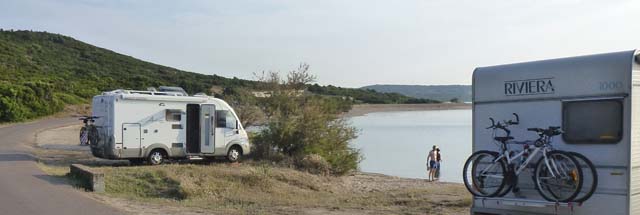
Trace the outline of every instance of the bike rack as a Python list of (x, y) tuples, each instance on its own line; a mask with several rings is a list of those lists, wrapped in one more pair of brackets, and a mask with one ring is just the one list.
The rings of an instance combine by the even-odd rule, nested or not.
[(542, 200), (525, 199), (519, 198), (502, 198), (480, 197), (474, 197), (475, 200), (479, 200), (482, 202), (482, 206), (485, 207), (485, 202), (494, 202), (499, 205), (517, 206), (532, 207), (554, 207), (557, 214), (559, 207), (568, 207), (572, 213), (575, 206), (581, 207), (583, 203), (577, 202), (553, 202)]

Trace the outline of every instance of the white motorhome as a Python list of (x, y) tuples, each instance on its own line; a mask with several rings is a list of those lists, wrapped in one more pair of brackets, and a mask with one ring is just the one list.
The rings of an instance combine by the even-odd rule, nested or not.
[(487, 150), (498, 151), (497, 146), (492, 143), (492, 131), (484, 128), (490, 125), (489, 117), (496, 119), (512, 119), (512, 113), (518, 113), (521, 123), (510, 127), (511, 135), (518, 140), (533, 140), (537, 138), (536, 134), (526, 130), (531, 127), (545, 128), (549, 126), (561, 126), (565, 132), (551, 143), (555, 149), (581, 153), (594, 163), (598, 174), (598, 185), (593, 196), (581, 204), (575, 203), (558, 203), (545, 201), (535, 189), (530, 172), (525, 172), (518, 177), (520, 190), (517, 195), (512, 193), (500, 198), (474, 197), (470, 214), (573, 214), (577, 215), (616, 214), (640, 214), (640, 51), (628, 51), (540, 61), (476, 68), (473, 74), (473, 151)]
[(247, 134), (233, 109), (223, 100), (203, 95), (187, 96), (182, 89), (166, 88), (172, 91), (159, 92), (154, 90), (150, 91), (120, 90), (105, 92), (93, 98), (92, 107), (92, 115), (96, 117), (93, 128), (88, 132), (91, 140), (91, 149), (94, 156), (109, 159), (124, 159), (139, 163), (145, 160), (152, 164), (159, 164), (170, 158), (177, 159), (200, 159), (226, 156), (230, 161), (236, 161), (243, 155), (250, 153), (250, 148)]

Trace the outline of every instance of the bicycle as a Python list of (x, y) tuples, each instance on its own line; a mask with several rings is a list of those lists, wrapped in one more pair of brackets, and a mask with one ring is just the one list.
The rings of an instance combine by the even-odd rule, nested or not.
[[(553, 137), (562, 134), (559, 127), (550, 127), (546, 129), (538, 128), (530, 128), (526, 130), (537, 132), (539, 136), (538, 140), (521, 142), (511, 141), (515, 138), (510, 136), (510, 131), (507, 126), (519, 124), (519, 116), (514, 113), (516, 121), (511, 120), (496, 124), (494, 120), (490, 118), (492, 125), (486, 129), (493, 129), (493, 139), (500, 148), (500, 152), (483, 150), (473, 153), (465, 163), (463, 177), (466, 188), (475, 196), (486, 197), (500, 197), (505, 195), (513, 189), (517, 189), (518, 176), (524, 171), (538, 154), (542, 155), (535, 166), (533, 178), (536, 188), (542, 197), (549, 201), (566, 202), (573, 200), (580, 192), (583, 184), (583, 171), (578, 161), (570, 153), (553, 149), (551, 145)], [(525, 149), (513, 156), (514, 152), (508, 150), (507, 143), (525, 144)], [(504, 136), (496, 136), (496, 130), (502, 130), (507, 134)], [(535, 146), (534, 150), (526, 149), (529, 144)]]
[(81, 145), (90, 145), (97, 139), (89, 136), (96, 136), (93, 134), (97, 134), (97, 130), (93, 124), (98, 117), (94, 116), (83, 116), (78, 119), (83, 121), (84, 125), (81, 129), (79, 134), (80, 144)]

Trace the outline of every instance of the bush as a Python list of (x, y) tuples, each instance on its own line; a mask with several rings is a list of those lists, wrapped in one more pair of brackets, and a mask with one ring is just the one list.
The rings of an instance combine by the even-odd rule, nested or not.
[(52, 114), (61, 110), (64, 108), (64, 102), (57, 96), (55, 96), (53, 85), (45, 82), (36, 81), (34, 82), (27, 82), (15, 84), (6, 82), (0, 82), (0, 121), (20, 121), (36, 117)]
[(350, 147), (350, 141), (357, 137), (355, 128), (349, 125), (347, 121), (338, 116), (345, 108), (342, 103), (332, 98), (303, 94), (299, 95), (291, 92), (298, 92), (306, 86), (306, 82), (314, 79), (307, 72), (308, 66), (301, 66), (299, 70), (291, 72), (284, 82), (277, 73), (269, 73), (266, 79), (262, 79), (265, 88), (271, 92), (271, 96), (257, 103), (266, 115), (267, 121), (265, 128), (256, 135), (253, 140), (256, 150), (256, 157), (268, 159), (283, 155), (293, 158), (304, 158), (310, 155), (319, 156), (329, 164), (331, 174), (341, 175), (356, 169), (361, 158), (359, 150)]
[(304, 171), (314, 174), (323, 175), (328, 175), (331, 171), (331, 167), (329, 163), (321, 156), (316, 154), (311, 154), (305, 156), (301, 159), (296, 162), (296, 167), (301, 170)]

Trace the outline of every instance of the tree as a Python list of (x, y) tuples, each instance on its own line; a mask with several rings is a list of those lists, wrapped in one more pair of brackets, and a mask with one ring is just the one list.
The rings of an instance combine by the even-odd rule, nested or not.
[(271, 97), (262, 98), (258, 105), (268, 119), (265, 128), (254, 137), (254, 144), (258, 148), (257, 152), (261, 158), (268, 158), (274, 155), (286, 156), (299, 162), (309, 155), (319, 155), (327, 161), (333, 174), (343, 174), (356, 169), (361, 158), (359, 150), (351, 147), (348, 143), (357, 137), (357, 130), (338, 115), (343, 111), (341, 105), (344, 101), (331, 97), (297, 93), (305, 89), (311, 82), (315, 80), (315, 76), (311, 75), (307, 64), (302, 64), (299, 68), (288, 73), (286, 78), (282, 78), (277, 72), (263, 72), (259, 80), (263, 85), (263, 89), (271, 91)]
[(222, 95), (224, 100), (228, 102), (234, 109), (234, 110), (240, 119), (243, 126), (247, 127), (259, 124), (264, 120), (264, 114), (257, 105), (257, 99), (252, 93), (249, 89), (243, 88), (238, 88), (228, 87), (223, 90)]

